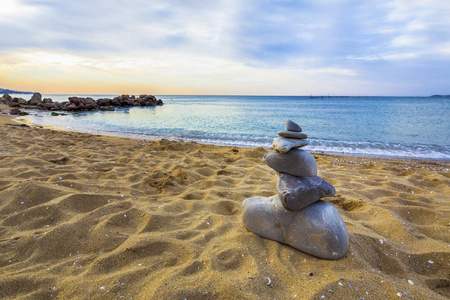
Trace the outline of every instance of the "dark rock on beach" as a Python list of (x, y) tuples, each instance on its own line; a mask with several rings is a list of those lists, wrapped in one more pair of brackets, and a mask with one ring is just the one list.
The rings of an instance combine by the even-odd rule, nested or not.
[(53, 112), (52, 111), (51, 116), (64, 116), (68, 114), (63, 113), (59, 113)]
[(28, 104), (28, 101), (22, 98), (13, 98), (13, 101), (18, 103), (20, 105), (24, 105)]
[(0, 102), (6, 103), (11, 102), (12, 102), (12, 98), (13, 99), (9, 94), (5, 94), (1, 97), (3, 98), (0, 98), (1, 101)]
[(17, 108), (13, 108), (15, 109), (11, 109), (9, 114), (12, 115), (18, 115), (22, 116), (25, 115), (30, 115), (26, 112), (24, 112)]
[(37, 105), (41, 103), (42, 103), (42, 95), (39, 93), (34, 93), (29, 102), (29, 105)]
[(111, 103), (111, 99), (106, 98), (102, 98), (97, 100), (97, 104), (101, 107), (107, 106), (111, 106), (112, 102)]
[(10, 107), (15, 108), (21, 107), (22, 106), (18, 103), (16, 102), (12, 102), (8, 104)]
[(42, 100), (42, 95), (39, 93), (34, 93), (29, 102), (21, 98), (13, 98), (7, 94), (0, 98), (0, 101), (12, 107), (18, 107), (34, 109), (57, 111), (70, 111), (74, 112), (98, 110), (107, 111), (113, 111), (115, 107), (127, 107), (142, 106), (142, 107), (163, 105), (163, 101), (151, 95), (140, 95), (139, 97), (126, 95), (117, 96), (112, 99), (106, 98), (95, 100), (89, 97), (69, 97), (67, 101), (61, 103), (59, 102), (55, 102), (50, 98), (46, 98)]

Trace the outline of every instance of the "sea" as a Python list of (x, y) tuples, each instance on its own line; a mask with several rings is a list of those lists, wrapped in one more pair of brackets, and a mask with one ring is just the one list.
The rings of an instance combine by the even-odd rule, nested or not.
[[(416, 97), (342, 97), (280, 96), (154, 95), (165, 102), (163, 106), (145, 107), (119, 108), (112, 112), (98, 112), (68, 113), (62, 116), (51, 116), (50, 112), (34, 111), (29, 115), (21, 118), (26, 119), (38, 125), (60, 127), (68, 130), (150, 140), (163, 138), (172, 140), (191, 141), (211, 144), (270, 148), (278, 131), (285, 129), (285, 121), (289, 119), (299, 124), (307, 135), (310, 143), (305, 149), (314, 152), (374, 157), (438, 160), (450, 161), (450, 98)], [(57, 102), (67, 101), (70, 96), (101, 98), (112, 98), (117, 95), (43, 95), (43, 98), (51, 98)], [(22, 95), (24, 99), (29, 99), (31, 95)]]

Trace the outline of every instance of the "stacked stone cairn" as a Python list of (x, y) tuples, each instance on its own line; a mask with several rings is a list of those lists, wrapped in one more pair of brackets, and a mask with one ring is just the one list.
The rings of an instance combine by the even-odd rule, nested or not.
[(273, 147), (276, 152), (270, 152), (263, 157), (268, 166), (278, 172), (278, 179), (277, 183), (278, 195), (267, 198), (256, 197), (245, 199), (243, 203), (243, 223), (248, 230), (266, 238), (285, 244), (314, 256), (326, 259), (338, 259), (344, 256), (349, 246), (349, 238), (346, 226), (339, 212), (331, 203), (319, 199), (332, 196), (336, 193), (334, 187), (323, 179), (317, 176), (317, 164), (314, 156), (307, 151), (299, 148), (308, 145), (307, 135), (303, 133), (301, 127), (291, 120), (287, 120), (286, 125), (287, 130), (278, 132), (279, 137), (274, 139)]

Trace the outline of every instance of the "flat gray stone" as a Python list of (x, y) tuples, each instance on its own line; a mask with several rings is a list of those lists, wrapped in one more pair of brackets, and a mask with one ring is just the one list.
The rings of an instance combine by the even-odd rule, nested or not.
[(286, 128), (288, 131), (301, 132), (302, 132), (302, 128), (296, 123), (291, 120), (287, 120), (286, 123)]
[(333, 196), (335, 193), (335, 188), (329, 183), (318, 176), (312, 177), (300, 177), (294, 176), (284, 173), (279, 173), (277, 184), (280, 200), (282, 204), (287, 210), (296, 211), (300, 210), (322, 198)]
[(301, 210), (295, 212), (286, 210), (281, 203), (278, 196), (274, 196), (269, 198), (261, 198), (257, 197), (245, 199), (242, 204), (243, 210), (243, 221), (244, 225), (248, 230), (257, 234), (262, 237), (286, 244), (294, 248), (320, 258), (329, 259), (338, 259), (344, 256), (349, 246), (349, 235), (345, 224), (338, 210), (330, 203), (320, 200), (312, 204)]
[(305, 133), (290, 131), (279, 131), (277, 134), (280, 136), (289, 138), (298, 139), (306, 139), (308, 137)]
[(307, 151), (299, 149), (292, 149), (287, 154), (283, 154), (276, 152), (271, 152), (266, 154), (263, 159), (267, 165), (276, 171), (302, 177), (312, 177), (317, 176), (317, 164), (315, 159), (313, 155)]
[(295, 139), (280, 137), (273, 139), (273, 149), (278, 152), (283, 154), (288, 152), (292, 149), (300, 148), (305, 146), (309, 144), (309, 141), (304, 139)]

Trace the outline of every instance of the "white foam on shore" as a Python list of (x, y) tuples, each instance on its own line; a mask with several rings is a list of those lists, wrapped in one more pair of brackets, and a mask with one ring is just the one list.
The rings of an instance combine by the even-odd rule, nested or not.
[[(86, 132), (96, 134), (102, 134), (140, 139), (147, 139), (152, 140), (164, 138), (165, 139), (183, 141), (191, 141), (208, 144), (222, 145), (242, 147), (256, 147), (271, 148), (273, 138), (277, 136), (274, 131), (274, 136), (260, 135), (248, 133), (228, 133), (189, 131), (182, 128), (151, 128), (133, 127), (132, 124), (123, 124), (123, 126), (111, 126), (106, 123), (90, 123), (88, 119), (76, 120), (72, 114), (67, 117), (49, 117), (50, 113), (38, 111), (29, 116), (21, 117), (39, 125), (61, 127), (73, 131)], [(410, 144), (357, 141), (343, 141), (335, 140), (317, 139), (310, 137), (310, 144), (303, 149), (313, 152), (320, 152), (332, 154), (388, 158), (401, 158), (427, 160), (431, 160), (450, 161), (450, 147), (442, 145)]]
[[(374, 143), (366, 142), (330, 141), (318, 140), (310, 139), (311, 144), (303, 148), (301, 148), (312, 152), (345, 155), (361, 156), (383, 158), (400, 158), (426, 160), (450, 161), (450, 152), (441, 146), (431, 145), (410, 145)], [(139, 139), (146, 139), (150, 140), (165, 139), (186, 142), (196, 142), (206, 144), (255, 148), (255, 147), (272, 148), (272, 144), (271, 139), (265, 139), (271, 142), (263, 141), (235, 140), (223, 138), (189, 137), (185, 137), (178, 135), (173, 135), (167, 134), (161, 135), (145, 134), (133, 132), (116, 132), (112, 131), (104, 132), (99, 132), (93, 131), (90, 133), (105, 134), (121, 137), (127, 137)]]

